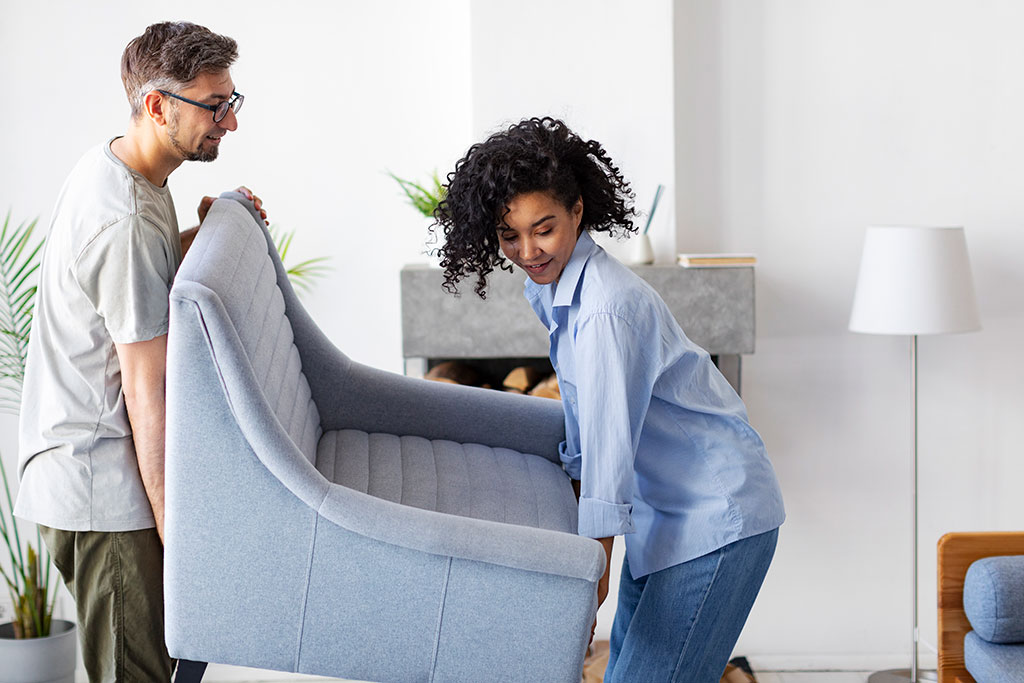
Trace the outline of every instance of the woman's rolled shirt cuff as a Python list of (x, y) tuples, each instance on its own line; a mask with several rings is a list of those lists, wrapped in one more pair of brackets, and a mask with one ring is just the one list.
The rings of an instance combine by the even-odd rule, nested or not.
[(585, 537), (594, 538), (604, 538), (631, 533), (636, 530), (631, 516), (632, 504), (615, 504), (592, 498), (581, 497), (579, 501), (578, 534)]
[(558, 447), (560, 459), (566, 472), (572, 479), (581, 480), (581, 453), (571, 454), (567, 453), (567, 441), (562, 441)]

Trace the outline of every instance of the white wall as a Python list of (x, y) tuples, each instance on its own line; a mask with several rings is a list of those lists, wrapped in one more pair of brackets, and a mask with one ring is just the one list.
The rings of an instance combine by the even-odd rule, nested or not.
[[(599, 140), (633, 186), (642, 229), (659, 183), (666, 186), (648, 231), (658, 262), (675, 262), (674, 198), (673, 87), (671, 0), (625, 3), (612, 0), (521, 0), (511, 12), (507, 3), (479, 2), (471, 3), (472, 49), (472, 123), (475, 140), (529, 117), (550, 115), (562, 119), (584, 138)], [(629, 244), (600, 240), (610, 248), (624, 255)]]
[(975, 334), (920, 338), (920, 608), (922, 637), (935, 644), (935, 542), (945, 531), (1019, 529), (1024, 525), (1024, 497), (1020, 496), (1024, 368), (1018, 350), (1024, 327), (1024, 273), (1018, 264), (1024, 241), (1024, 193), (1020, 192), (1024, 139), (1019, 117), (1024, 104), (1024, 48), (1019, 39), (1024, 6), (1011, 0), (968, 3), (949, 0), (866, 2), (859, 0), (686, 0), (676, 4), (679, 249), (757, 252), (758, 347), (744, 363), (744, 391), (752, 421), (763, 434), (782, 483), (789, 513), (773, 568), (737, 649), (765, 664), (908, 665), (911, 622), (911, 408), (908, 339), (855, 335), (846, 330), (865, 226), (882, 223), (966, 225), (984, 331)]
[[(923, 635), (934, 643), (934, 542), (945, 530), (1022, 528), (1024, 522), (1021, 396), (1024, 374), (1018, 349), (1024, 330), (1024, 273), (1015, 263), (1022, 250), (1024, 135), (1019, 122), (1024, 103), (1024, 48), (1019, 40), (1024, 7), (1010, 0), (967, 3), (950, 0), (677, 0), (624, 4), (610, 1), (506, 4), (478, 2), (247, 3), (243, 11), (187, 0), (168, 13), (140, 3), (107, 3), (102, 22), (81, 2), (18, 3), (0, 0), (0, 212), (12, 206), (15, 218), (47, 215), (66, 172), (87, 147), (121, 130), (127, 115), (116, 69), (123, 45), (152, 20), (187, 17), (238, 38), (242, 54), (233, 76), (248, 99), (237, 133), (229, 135), (215, 164), (182, 166), (171, 178), (182, 223), (189, 223), (199, 196), (246, 182), (264, 197), (273, 220), (298, 230), (297, 256), (331, 254), (336, 269), (307, 300), (313, 315), (339, 345), (361, 362), (400, 370), (398, 268), (419, 252), (423, 222), (404, 205), (383, 169), (414, 176), (448, 168), (478, 136), (525, 116), (552, 112), (605, 145), (637, 188), (637, 205), (646, 210), (659, 181), (669, 188), (651, 232), (659, 261), (679, 250), (752, 251), (758, 253), (758, 349), (744, 364), (744, 391), (752, 421), (765, 437), (783, 486), (789, 515), (771, 573), (737, 649), (762, 665), (879, 667), (906, 663), (910, 623), (910, 402), (907, 340), (849, 334), (846, 327), (865, 225), (881, 222), (965, 224), (984, 327), (982, 333), (921, 339), (921, 621)], [(14, 422), (0, 415), (0, 449), (12, 464)], [(318, 103), (305, 117), (299, 101)]]

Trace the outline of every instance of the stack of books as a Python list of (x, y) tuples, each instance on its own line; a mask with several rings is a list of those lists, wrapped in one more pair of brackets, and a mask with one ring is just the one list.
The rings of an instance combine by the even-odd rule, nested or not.
[(692, 268), (729, 267), (744, 266), (752, 266), (756, 264), (756, 256), (749, 254), (704, 254), (682, 253), (677, 256), (677, 263), (683, 267)]

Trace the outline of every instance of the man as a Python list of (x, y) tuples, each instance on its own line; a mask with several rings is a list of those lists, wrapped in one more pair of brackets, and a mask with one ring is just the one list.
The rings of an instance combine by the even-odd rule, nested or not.
[[(89, 151), (72, 170), (57, 200), (44, 253), (34, 323), (30, 339), (21, 413), (19, 473), (22, 479), (15, 514), (40, 524), (45, 544), (76, 602), (84, 662), (91, 681), (169, 681), (172, 668), (163, 632), (164, 385), (169, 289), (182, 256), (198, 228), (180, 234), (166, 178), (185, 160), (214, 161), (225, 133), (235, 130), (243, 97), (235, 91), (229, 69), (237, 57), (236, 41), (191, 23), (156, 23), (127, 45), (121, 61), (122, 78), (132, 110), (127, 133)], [(198, 210), (201, 223), (213, 199), (204, 196)]]

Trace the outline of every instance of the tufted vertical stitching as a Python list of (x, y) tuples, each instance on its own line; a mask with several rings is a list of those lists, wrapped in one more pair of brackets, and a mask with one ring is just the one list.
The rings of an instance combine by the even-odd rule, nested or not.
[(564, 473), (547, 459), (502, 448), (493, 449), (479, 444), (460, 444), (450, 441), (348, 430), (324, 432), (318, 442), (316, 467), (329, 481), (378, 498), (421, 509), (530, 527), (575, 532), (575, 501), (566, 495)]
[(442, 461), (439, 451), (439, 445), (437, 441), (431, 441), (430, 445), (435, 468), (437, 485), (435, 491), (435, 510), (441, 512), (446, 512), (447, 492), (446, 487), (448, 486), (449, 478), (444, 473), (447, 464)]
[(281, 388), (279, 393), (281, 406), (278, 413), (281, 423), (298, 444), (298, 430), (296, 423), (297, 412), (301, 407), (299, 401), (301, 394), (301, 373), (297, 350), (292, 346), (287, 349), (286, 381)]
[[(275, 397), (272, 407), (276, 414), (280, 415), (280, 388), (286, 379), (287, 369), (285, 359), (281, 359), (280, 356), (287, 354), (288, 349), (280, 343), (282, 332), (288, 325), (287, 320), (283, 317), (278, 320), (276, 328), (261, 336), (263, 342), (260, 349), (257, 353), (264, 376), (261, 379), (264, 393)], [(273, 339), (269, 339), (272, 334)]]
[(370, 435), (370, 458), (372, 462), (370, 485), (370, 495), (393, 502), (398, 502), (401, 496), (401, 470), (402, 466), (401, 441), (397, 435), (375, 433)]
[(481, 515), (483, 506), (479, 503), (482, 495), (474, 478), (474, 474), (471, 462), (465, 444), (457, 444), (457, 452), (460, 456), (459, 461), (465, 474), (466, 488), (466, 492), (469, 503), (468, 509), (469, 515), (478, 518), (482, 518)]
[[(239, 312), (239, 317), (236, 326), (240, 331), (249, 332), (241, 338), (249, 356), (259, 368), (258, 380), (262, 383), (266, 381), (266, 375), (269, 365), (259, 359), (260, 341), (264, 340), (264, 331), (268, 318), (266, 309), (260, 309), (263, 315), (257, 316), (253, 311), (257, 301), (266, 301), (260, 290), (261, 280), (257, 277), (252, 295), (248, 297), (233, 297), (242, 300), (250, 299), (249, 307), (243, 312)], [(266, 264), (262, 264), (259, 272), (261, 276), (266, 270)]]
[[(298, 375), (291, 366), (291, 355), (294, 351), (293, 347), (281, 345), (275, 340), (274, 347), (268, 363), (269, 370), (266, 381), (265, 391), (273, 397), (273, 408), (283, 426), (287, 429), (289, 425), (284, 412), (286, 406), (293, 405), (293, 388), (298, 385), (299, 379)], [(282, 327), (286, 325), (286, 321), (282, 320)]]
[(437, 511), (439, 502), (440, 497), (439, 489), (441, 480), (436, 452), (434, 448), (433, 442), (430, 443), (431, 449), (431, 453), (435, 475), (434, 496), (433, 509)]
[(338, 456), (337, 473), (334, 481), (347, 487), (364, 493), (368, 493), (368, 458), (369, 436), (364, 432), (353, 430), (345, 430), (339, 433), (338, 446)]
[[(278, 346), (278, 341), (281, 326), (288, 324), (281, 309), (281, 313), (276, 313), (272, 304), (259, 308), (257, 317), (256, 313), (246, 315), (244, 325), (252, 338), (247, 341), (246, 348), (257, 374), (257, 380), (265, 392), (271, 380), (270, 375), (274, 368), (273, 356)], [(275, 290), (271, 282), (264, 288), (262, 281), (255, 284), (256, 292), (239, 294), (239, 297), (250, 297), (254, 300), (266, 300)], [(273, 320), (277, 320), (277, 329), (273, 327)]]

